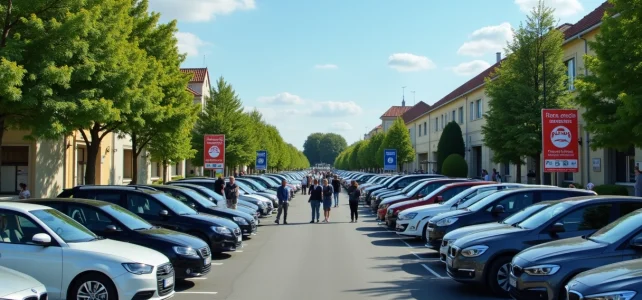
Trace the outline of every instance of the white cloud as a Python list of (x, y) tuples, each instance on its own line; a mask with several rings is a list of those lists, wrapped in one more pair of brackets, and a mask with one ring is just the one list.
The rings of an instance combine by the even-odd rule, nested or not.
[(297, 105), (299, 104), (303, 104), (304, 100), (300, 97), (296, 95), (291, 94), (287, 92), (283, 92), (278, 94), (274, 96), (264, 97), (260, 97), (259, 96), (258, 101), (262, 103), (272, 104), (289, 105), (293, 104)]
[[(579, 0), (544, 0), (544, 4), (547, 6), (555, 9), (555, 15), (559, 17), (567, 17), (575, 15), (585, 10)], [(538, 4), (540, 0), (515, 0), (515, 4), (517, 4), (522, 12), (529, 14)]]
[(432, 69), (436, 67), (433, 61), (426, 57), (413, 54), (409, 53), (396, 53), (389, 56), (388, 62), (389, 67), (394, 69), (400, 72), (411, 72)]
[(474, 31), (467, 42), (466, 42), (459, 48), (457, 53), (461, 55), (474, 56), (482, 56), (489, 53), (502, 52), (508, 41), (512, 40), (514, 34), (511, 26), (507, 21), (497, 26), (488, 26)]
[(358, 115), (362, 113), (362, 108), (356, 103), (352, 101), (343, 102), (335, 101), (323, 101), (316, 103), (312, 103), (312, 107), (311, 112), (314, 116), (335, 117), (340, 116), (351, 116)]
[(314, 66), (315, 69), (338, 69), (338, 66), (334, 64), (319, 64)]
[(334, 130), (341, 131), (349, 131), (353, 129), (352, 125), (346, 122), (335, 122), (331, 124), (331, 128)]
[(204, 41), (194, 34), (187, 32), (176, 32), (175, 36), (179, 42), (177, 44), (179, 52), (185, 53), (189, 56), (195, 56), (199, 55), (199, 50), (208, 44)]
[(172, 19), (176, 19), (187, 22), (201, 22), (210, 21), (218, 15), (226, 15), (241, 10), (250, 10), (256, 8), (255, 0), (150, 0), (150, 7), (152, 11), (160, 12), (162, 16)]
[(487, 62), (482, 60), (472, 60), (474, 61), (466, 62), (462, 63), (457, 66), (452, 68), (453, 72), (458, 75), (465, 76), (475, 75), (487, 69), (492, 65)]

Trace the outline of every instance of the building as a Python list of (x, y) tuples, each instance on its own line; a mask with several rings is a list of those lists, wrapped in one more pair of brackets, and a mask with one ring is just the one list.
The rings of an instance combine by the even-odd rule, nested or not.
[(415, 151), (415, 158), (413, 162), (404, 164), (403, 168), (405, 171), (412, 172), (421, 170), (430, 172), (433, 167), (428, 155), (429, 151), (428, 119), (427, 114), (431, 106), (422, 101), (421, 101), (406, 111), (401, 117), (404, 121), (409, 131), (413, 148)]

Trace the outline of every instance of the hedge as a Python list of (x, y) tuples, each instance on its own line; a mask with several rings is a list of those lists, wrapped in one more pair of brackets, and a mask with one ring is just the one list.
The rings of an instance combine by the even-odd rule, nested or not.
[(618, 185), (602, 185), (598, 186), (595, 186), (594, 191), (599, 195), (612, 195), (629, 196), (629, 194), (628, 190), (626, 186)]
[(452, 177), (456, 177), (463, 178), (467, 177), (468, 173), (468, 166), (466, 161), (461, 155), (457, 154), (451, 154), (444, 160), (441, 174), (445, 176)]

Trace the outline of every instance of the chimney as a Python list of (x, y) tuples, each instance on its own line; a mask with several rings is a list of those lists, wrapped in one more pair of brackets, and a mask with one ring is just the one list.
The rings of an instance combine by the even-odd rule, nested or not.
[(496, 61), (498, 64), (501, 60), (501, 52), (497, 52), (496, 55)]

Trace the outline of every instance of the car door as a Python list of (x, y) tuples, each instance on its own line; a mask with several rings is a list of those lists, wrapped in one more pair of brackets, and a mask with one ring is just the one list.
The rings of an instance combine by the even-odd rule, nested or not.
[[(80, 223), (97, 235), (112, 239), (121, 241), (126, 240), (125, 233), (122, 229), (120, 223), (116, 221), (110, 216), (104, 212), (94, 207), (80, 204), (71, 203), (67, 205), (65, 213), (67, 215)], [(109, 226), (115, 226), (116, 231), (106, 229)]]
[[(548, 242), (553, 240), (569, 238), (589, 235), (607, 225), (611, 222), (614, 205), (609, 203), (598, 203), (572, 208), (567, 212), (555, 217), (554, 222), (548, 222), (549, 226), (543, 228), (539, 235), (538, 243), (543, 243)], [(551, 235), (548, 230), (554, 223), (561, 223), (564, 227), (565, 231), (557, 234)]]
[(35, 245), (31, 242), (33, 235), (40, 233), (49, 233), (32, 220), (30, 216), (9, 210), (0, 210), (0, 265), (29, 275), (45, 285), (50, 298), (58, 300), (61, 296), (62, 285), (63, 257), (63, 250), (55, 241), (52, 236), (53, 244), (46, 247)]
[[(170, 220), (174, 217), (172, 211), (167, 208), (159, 201), (149, 195), (141, 193), (126, 192), (125, 195), (126, 206), (125, 208), (151, 223), (151, 224), (169, 229), (180, 231), (180, 224), (177, 223)], [(168, 212), (168, 216), (161, 216), (160, 213), (164, 210)]]

